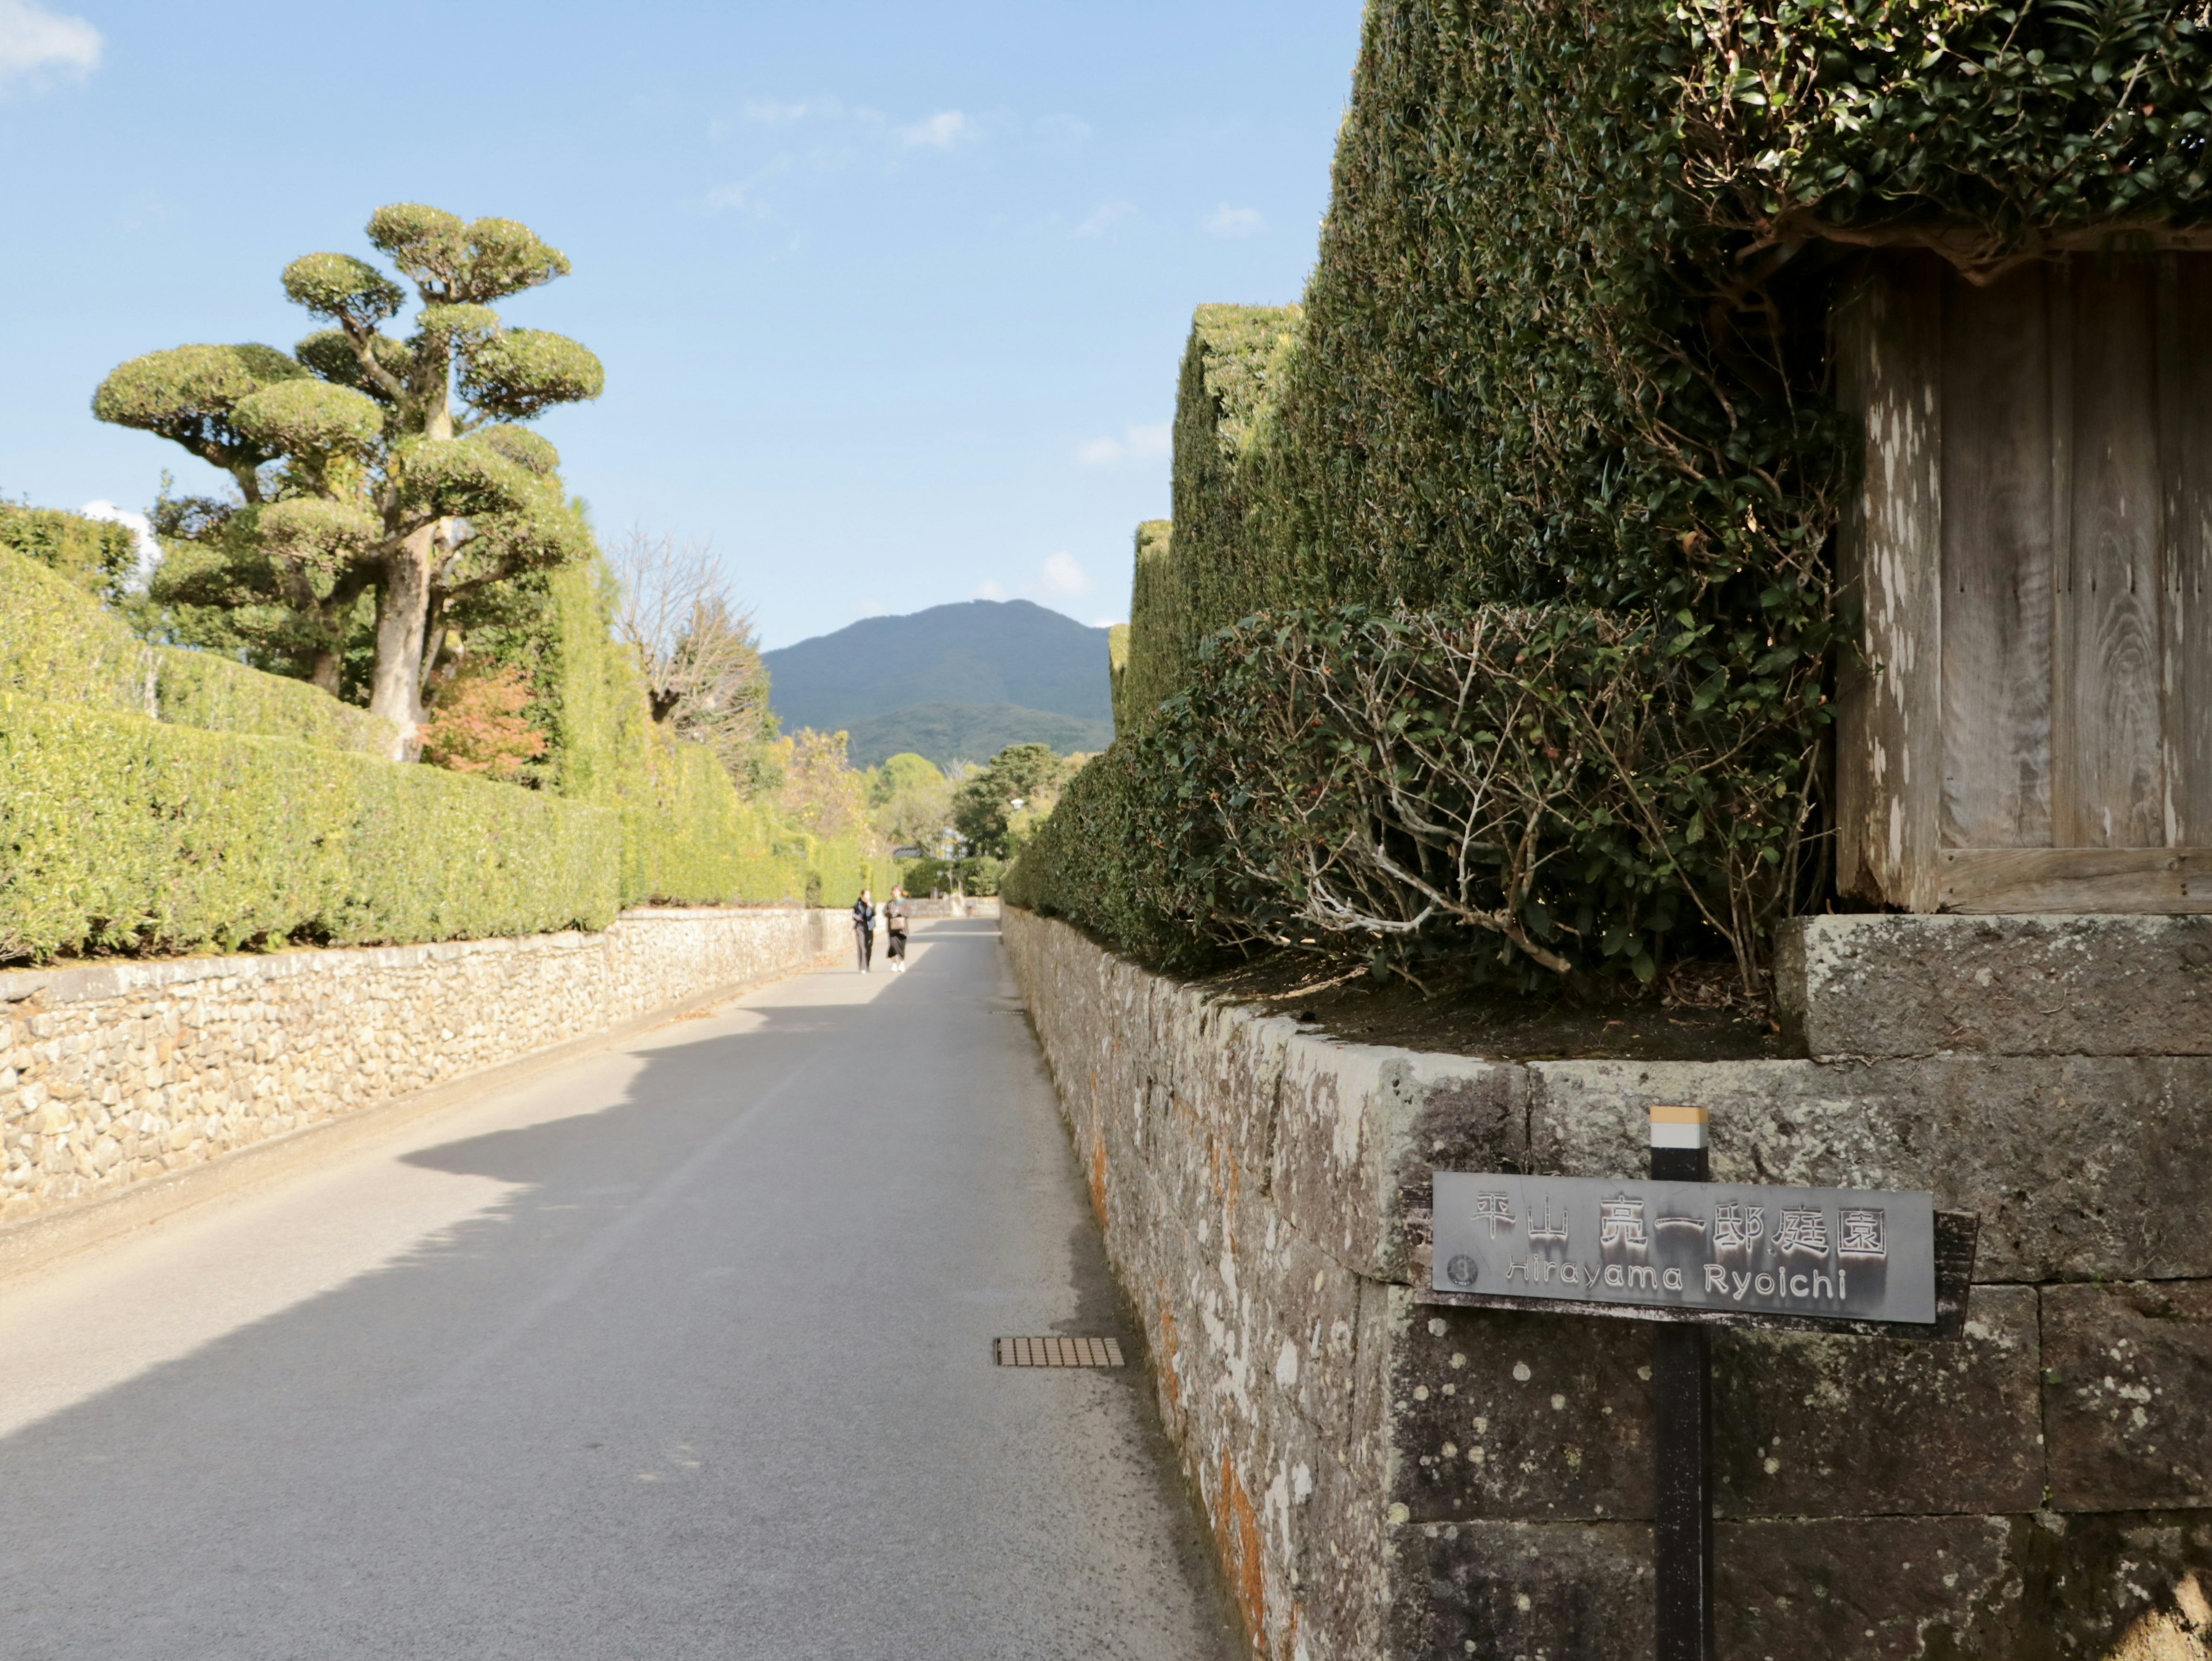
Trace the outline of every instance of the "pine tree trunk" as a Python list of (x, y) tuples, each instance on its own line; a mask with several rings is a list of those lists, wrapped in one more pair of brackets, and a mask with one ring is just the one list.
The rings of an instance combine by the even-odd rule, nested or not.
[(311, 678), (313, 685), (335, 697), (340, 694), (341, 656), (336, 649), (325, 649), (316, 653)]
[(425, 712), (421, 698), (422, 658), (429, 605), (430, 573), (434, 526), (426, 526), (407, 538), (386, 561), (386, 575), (378, 597), (375, 660), (369, 710), (391, 722), (398, 733), (392, 759), (411, 762), (419, 755)]

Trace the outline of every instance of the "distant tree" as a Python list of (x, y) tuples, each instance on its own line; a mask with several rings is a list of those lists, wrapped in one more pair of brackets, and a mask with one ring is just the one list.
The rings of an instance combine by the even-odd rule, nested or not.
[(914, 752), (902, 752), (890, 757), (868, 774), (870, 816), (877, 830), (895, 845), (915, 845), (931, 857), (941, 854), (951, 817), (951, 788), (944, 774), (927, 758)]
[(744, 780), (757, 768), (756, 751), (775, 730), (769, 700), (769, 675), (760, 656), (753, 617), (729, 597), (719, 563), (706, 542), (684, 543), (634, 528), (611, 551), (610, 563), (622, 589), (614, 619), (617, 635), (635, 651), (646, 683), (653, 718), (688, 739), (712, 746), (734, 779)]
[(597, 357), (560, 334), (506, 326), (489, 303), (567, 274), (568, 259), (513, 220), (463, 220), (421, 204), (393, 204), (371, 216), (367, 237), (413, 284), (422, 307), (404, 341), (383, 331), (407, 303), (404, 289), (373, 265), (344, 253), (311, 253), (285, 268), (287, 295), (334, 326), (304, 338), (291, 356), (264, 345), (190, 345), (136, 358), (111, 373), (93, 399), (98, 418), (158, 434), (231, 474), (240, 500), (177, 502), (165, 527), (188, 546), (156, 592), (204, 609), (257, 613), (251, 628), (270, 654), (300, 662), (317, 684), (337, 692), (347, 627), (365, 595), (375, 607), (368, 707), (395, 724), (400, 759), (417, 752), (428, 675), (457, 606), (489, 587), (588, 554), (589, 532), (562, 496), (553, 445), (520, 425), (552, 406), (598, 397), (605, 377)]
[(1012, 857), (1028, 827), (1043, 817), (1080, 761), (1063, 761), (1047, 744), (1030, 743), (1009, 745), (958, 787), (953, 796), (953, 824), (975, 854), (1002, 859)]
[(866, 791), (863, 776), (851, 769), (847, 757), (847, 733), (824, 733), (804, 727), (772, 745), (781, 779), (778, 800), (787, 818), (801, 828), (820, 837), (838, 837), (868, 829)]

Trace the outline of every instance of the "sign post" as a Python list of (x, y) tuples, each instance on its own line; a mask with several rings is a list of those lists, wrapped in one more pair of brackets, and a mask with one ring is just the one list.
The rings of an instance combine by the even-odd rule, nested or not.
[(1427, 1303), (1650, 1320), (1655, 1421), (1655, 1569), (1658, 1661), (1711, 1661), (1715, 1646), (1710, 1329), (1716, 1325), (1941, 1340), (1961, 1334), (1978, 1224), (1972, 1215), (1936, 1212), (1930, 1194), (1711, 1183), (1706, 1109), (1652, 1106), (1649, 1181), (1434, 1171), (1427, 1274), (1415, 1276), (1416, 1299)]
[[(1650, 1337), (1655, 1421), (1655, 1567), (1657, 1661), (1713, 1661), (1714, 1533), (1711, 1500), (1712, 1436), (1709, 1328), (1691, 1322), (1655, 1324)], [(1704, 1183), (1711, 1177), (1706, 1109), (1695, 1107), (1654, 1106), (1650, 1110), (1650, 1177), (1656, 1181)]]

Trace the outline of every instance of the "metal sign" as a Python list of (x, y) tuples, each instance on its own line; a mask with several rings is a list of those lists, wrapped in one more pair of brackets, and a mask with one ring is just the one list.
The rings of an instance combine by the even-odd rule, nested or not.
[(1434, 1173), (1432, 1288), (1441, 1293), (1813, 1319), (1932, 1324), (1938, 1319), (1935, 1208), (1930, 1194), (1674, 1181), (1550, 1177), (1439, 1171)]
[(1974, 1216), (1935, 1212), (1930, 1194), (1710, 1183), (1708, 1110), (1692, 1105), (1650, 1106), (1650, 1178), (1616, 1180), (1433, 1171), (1430, 1287), (1415, 1298), (1461, 1305), (1528, 1306), (1553, 1312), (1623, 1316), (1658, 1323), (1651, 1329), (1656, 1652), (1660, 1661), (1711, 1661), (1715, 1654), (1711, 1326), (1719, 1324), (1802, 1328), (1942, 1340), (1960, 1335), (1978, 1225)]

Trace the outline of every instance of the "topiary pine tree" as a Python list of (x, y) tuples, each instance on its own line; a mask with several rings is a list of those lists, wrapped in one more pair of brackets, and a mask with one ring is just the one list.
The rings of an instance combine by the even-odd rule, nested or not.
[(519, 574), (587, 556), (589, 529), (563, 498), (554, 446), (520, 425), (554, 405), (597, 398), (605, 382), (601, 362), (580, 344), (556, 333), (506, 327), (489, 304), (568, 273), (568, 259), (518, 222), (489, 217), (470, 222), (427, 205), (396, 204), (375, 211), (366, 235), (414, 285), (422, 307), (405, 340), (383, 332), (407, 302), (404, 289), (374, 266), (346, 254), (312, 253), (288, 265), (282, 278), (289, 298), (333, 325), (303, 339), (290, 356), (264, 345), (191, 345), (134, 358), (109, 374), (92, 401), (97, 418), (159, 434), (233, 475), (243, 499), (222, 525), (218, 558), (258, 563), (233, 585), (239, 593), (273, 592), (301, 623), (315, 682), (336, 692), (345, 623), (365, 593), (375, 595), (375, 646), (369, 705), (398, 729), (395, 759), (418, 752), (426, 679), (454, 604)]

